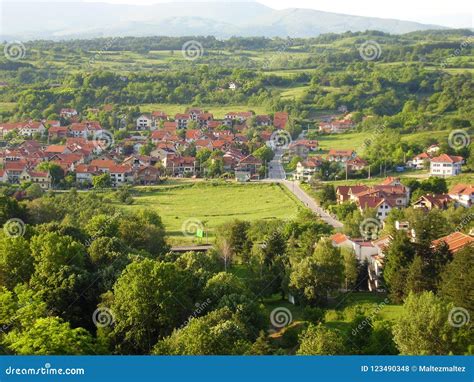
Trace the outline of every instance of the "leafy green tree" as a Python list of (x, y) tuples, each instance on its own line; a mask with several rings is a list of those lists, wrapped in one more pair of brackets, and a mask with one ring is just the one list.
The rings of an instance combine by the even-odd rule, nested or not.
[(327, 206), (333, 204), (335, 204), (336, 200), (336, 193), (335, 189), (333, 185), (332, 185), (327, 184), (322, 186), (321, 190), (319, 191), (317, 195), (319, 200), (322, 204), (323, 206)]
[(257, 339), (251, 346), (247, 354), (250, 355), (271, 355), (275, 352), (271, 345), (265, 332), (261, 331)]
[(84, 228), (86, 232), (90, 237), (95, 239), (101, 237), (112, 237), (117, 236), (118, 232), (118, 221), (117, 217), (113, 216), (112, 217), (105, 214), (99, 214), (91, 218)]
[(442, 274), (442, 277), (439, 288), (440, 295), (458, 307), (463, 307), (470, 312), (472, 318), (474, 314), (474, 259), (472, 247), (466, 247), (456, 253), (452, 261), (447, 265)]
[(59, 317), (47, 317), (37, 319), (32, 326), (23, 331), (13, 330), (5, 336), (4, 342), (10, 350), (19, 355), (84, 355), (97, 354), (103, 351), (97, 344), (89, 332), (82, 328), (71, 329), (69, 322), (63, 322)]
[(219, 310), (214, 311), (203, 317), (191, 319), (185, 327), (174, 331), (172, 335), (157, 343), (153, 350), (153, 354), (162, 355), (234, 355), (243, 354), (249, 349), (250, 345), (246, 335), (245, 325), (236, 318), (229, 309), (224, 308)]
[(29, 199), (35, 199), (40, 198), (43, 194), (44, 192), (39, 184), (32, 184), (27, 188), (26, 189), (26, 194)]
[(376, 321), (372, 323), (372, 329), (368, 344), (364, 350), (364, 354), (371, 355), (396, 355), (399, 353), (395, 343), (393, 339), (392, 326), (391, 322), (385, 321)]
[(98, 295), (112, 289), (113, 285), (131, 260), (128, 251), (128, 247), (120, 240), (114, 237), (99, 237), (92, 242), (88, 250), (94, 273), (95, 286)]
[(218, 228), (218, 232), (217, 234), (220, 239), (224, 238), (228, 243), (235, 255), (243, 256), (248, 259), (248, 255), (250, 251), (251, 247), (251, 242), (248, 236), (248, 231), (250, 227), (250, 223), (248, 222), (238, 220), (234, 220), (227, 223)]
[(357, 280), (358, 272), (358, 262), (356, 257), (354, 253), (345, 250), (343, 257), (344, 261), (344, 270), (345, 288), (349, 290), (355, 288)]
[(51, 176), (52, 180), (53, 185), (57, 185), (64, 179), (65, 173), (64, 175), (64, 171), (59, 165), (52, 162), (42, 162), (38, 167), (39, 170), (49, 172)]
[(365, 354), (366, 349), (369, 345), (371, 336), (373, 331), (372, 322), (372, 317), (368, 317), (361, 314), (358, 314), (352, 321), (350, 324), (350, 335), (347, 336), (346, 346), (350, 351), (351, 354)]
[(310, 325), (306, 331), (300, 336), (300, 345), (297, 354), (300, 355), (339, 355), (346, 354), (346, 350), (343, 337), (337, 330), (328, 328), (320, 324), (318, 325)]
[(445, 303), (431, 292), (424, 292), (418, 295), (414, 294), (410, 294), (404, 302), (402, 314), (396, 322), (393, 329), (394, 335), (394, 340), (401, 354), (406, 355), (444, 355), (452, 353), (459, 354), (459, 350), (456, 345), (457, 329), (450, 325), (449, 317), (452, 306)]
[(152, 255), (157, 256), (166, 253), (169, 248), (165, 240), (165, 229), (160, 217), (158, 214), (152, 211), (143, 210), (126, 216), (121, 217), (118, 221), (118, 237), (129, 246), (136, 249), (146, 251)]
[(11, 238), (9, 237), (2, 237), (0, 240), (0, 285), (12, 290), (18, 283), (27, 283), (29, 280), (34, 270), (33, 259), (31, 255), (28, 242), (22, 237)]
[(175, 262), (180, 268), (191, 273), (194, 277), (195, 281), (193, 284), (198, 286), (198, 291), (201, 292), (209, 280), (221, 270), (220, 260), (218, 255), (215, 251), (203, 252), (188, 252), (178, 257)]
[(94, 298), (86, 293), (90, 284), (90, 273), (86, 270), (87, 256), (84, 246), (67, 236), (62, 236), (56, 233), (47, 233), (34, 236), (31, 240), (31, 251), (34, 261), (35, 269), (30, 282), (32, 289), (40, 293), (42, 298), (52, 312), (62, 316), (73, 324), (86, 326), (90, 319), (87, 313), (91, 311), (91, 303), (95, 305)]
[(212, 301), (213, 305), (217, 305), (222, 298), (233, 294), (250, 296), (250, 292), (247, 287), (239, 278), (234, 275), (230, 273), (220, 272), (222, 273), (218, 273), (208, 280), (205, 287), (203, 292), (204, 296), (208, 298)]
[(389, 290), (390, 298), (395, 302), (400, 302), (405, 295), (406, 279), (409, 267), (415, 255), (415, 251), (410, 240), (404, 232), (396, 233), (391, 242), (387, 251), (386, 262), (384, 269), (384, 280)]
[(14, 218), (25, 220), (26, 216), (26, 212), (24, 207), (20, 205), (16, 199), (6, 196), (2, 195), (0, 198), (0, 225), (4, 225), (7, 220)]
[(114, 317), (115, 325), (109, 335), (116, 350), (121, 353), (140, 354), (147, 354), (158, 340), (170, 334), (174, 328), (180, 325), (191, 311), (191, 302), (189, 298), (192, 286), (187, 275), (174, 264), (159, 262), (149, 259), (145, 259), (139, 262), (134, 262), (127, 266), (113, 287), (113, 292), (109, 302), (111, 311)]
[(270, 147), (266, 146), (262, 146), (262, 147), (258, 149), (252, 153), (256, 158), (258, 158), (264, 162), (270, 162), (274, 157), (274, 153)]
[(313, 255), (305, 259), (295, 266), (290, 275), (290, 289), (299, 297), (311, 303), (326, 303), (329, 294), (337, 290), (343, 284), (343, 277), (344, 267), (340, 250), (332, 245), (331, 241), (326, 239), (321, 239), (317, 245)]
[(92, 180), (93, 186), (95, 189), (99, 189), (110, 188), (112, 185), (112, 181), (110, 175), (111, 174), (105, 173), (100, 175), (94, 176)]
[(421, 293), (421, 292), (429, 289), (429, 285), (426, 278), (425, 265), (422, 258), (419, 256), (415, 256), (414, 260), (410, 265), (408, 269), (406, 283), (406, 288), (405, 293), (407, 296), (410, 292), (417, 293)]

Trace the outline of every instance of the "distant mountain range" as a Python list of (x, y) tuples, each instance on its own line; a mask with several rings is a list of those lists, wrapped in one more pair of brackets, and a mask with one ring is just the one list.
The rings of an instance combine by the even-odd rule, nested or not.
[(232, 36), (301, 37), (309, 37), (331, 32), (338, 33), (349, 31), (377, 30), (394, 34), (401, 34), (419, 30), (438, 29), (447, 29), (440, 26), (423, 24), (409, 21), (347, 15), (306, 9), (295, 9), (276, 10), (255, 2), (198, 2), (168, 3), (152, 5), (128, 5), (82, 2), (55, 2), (29, 3), (14, 1), (2, 2), (2, 17), (0, 25), (0, 38), (4, 40), (61, 39), (126, 36), (171, 36), (212, 35), (218, 38), (227, 38)]

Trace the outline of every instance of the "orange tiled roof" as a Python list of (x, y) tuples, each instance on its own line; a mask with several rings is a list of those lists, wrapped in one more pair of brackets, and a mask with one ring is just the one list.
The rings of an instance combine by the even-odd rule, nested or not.
[(436, 240), (432, 241), (433, 246), (438, 246), (441, 242), (445, 242), (448, 246), (451, 252), (454, 254), (469, 245), (474, 245), (474, 238), (470, 236), (460, 232), (454, 232), (454, 233)]

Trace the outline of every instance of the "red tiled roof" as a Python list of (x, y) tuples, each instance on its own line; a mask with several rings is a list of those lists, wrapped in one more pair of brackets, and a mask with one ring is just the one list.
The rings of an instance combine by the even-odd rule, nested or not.
[(454, 195), (470, 195), (474, 193), (474, 185), (460, 184), (458, 184), (454, 186), (449, 190), (449, 194)]
[(474, 238), (470, 236), (460, 232), (455, 232), (449, 235), (433, 241), (431, 245), (435, 246), (439, 245), (441, 242), (445, 242), (448, 246), (451, 252), (454, 254), (459, 251), (465, 247), (469, 245), (474, 245)]
[(197, 138), (201, 137), (202, 133), (201, 131), (196, 129), (197, 130), (187, 130), (186, 133), (186, 139), (199, 139)]
[(94, 159), (96, 160), (92, 160), (90, 164), (93, 166), (96, 166), (100, 168), (110, 168), (116, 165), (116, 164), (113, 160), (107, 159)]
[(442, 154), (441, 156), (435, 157), (431, 159), (432, 162), (443, 163), (458, 163), (463, 161), (464, 159), (463, 157), (459, 156), (451, 156), (446, 154)]
[(26, 168), (28, 164), (27, 163), (26, 161), (7, 161), (5, 162), (4, 163), (4, 169), (8, 171), (8, 170), (17, 171), (21, 171)]
[(66, 150), (66, 146), (64, 145), (51, 145), (47, 147), (45, 151), (47, 153), (62, 153)]
[(327, 154), (330, 156), (352, 156), (354, 152), (354, 150), (344, 150), (330, 149), (329, 153)]
[(246, 164), (261, 164), (262, 162), (261, 160), (252, 155), (248, 155), (248, 156), (242, 159), (239, 164), (245, 163)]
[(41, 177), (45, 178), (49, 176), (49, 174), (48, 172), (32, 171), (28, 171), (28, 174), (32, 177)]
[[(445, 207), (448, 203), (452, 201), (452, 200), (449, 195), (443, 194), (426, 194), (428, 195), (424, 195), (419, 199), (424, 199), (426, 200), (434, 206), (440, 208), (440, 209)], [(419, 200), (415, 202), (416, 204)]]
[(109, 172), (112, 173), (126, 173), (131, 171), (131, 169), (129, 166), (119, 165), (114, 165), (109, 167)]
[(337, 244), (340, 244), (348, 240), (348, 238), (345, 234), (341, 233), (336, 233), (330, 237), (333, 242)]
[(288, 122), (289, 116), (287, 112), (276, 112), (274, 115), (274, 125), (276, 128), (283, 129), (285, 128)]

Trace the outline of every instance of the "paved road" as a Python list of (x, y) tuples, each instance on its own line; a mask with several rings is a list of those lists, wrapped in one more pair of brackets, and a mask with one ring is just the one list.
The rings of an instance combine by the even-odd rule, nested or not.
[(282, 149), (277, 148), (275, 151), (275, 155), (273, 160), (269, 163), (269, 168), (268, 173), (269, 179), (276, 180), (282, 180), (286, 179), (286, 174), (281, 164), (281, 159), (284, 152)]
[(320, 216), (323, 221), (335, 228), (342, 228), (343, 224), (332, 217), (327, 213), (299, 186), (298, 182), (286, 180), (286, 174), (281, 163), (281, 159), (284, 152), (280, 149), (275, 150), (275, 156), (269, 165), (269, 179), (264, 180), (267, 181), (277, 182), (285, 185), (298, 199), (315, 213)]
[(320, 216), (323, 221), (335, 228), (342, 228), (343, 224), (339, 221), (331, 216), (327, 213), (316, 203), (314, 199), (307, 194), (299, 185), (296, 181), (281, 180), (278, 182), (285, 185), (298, 199), (315, 213)]

